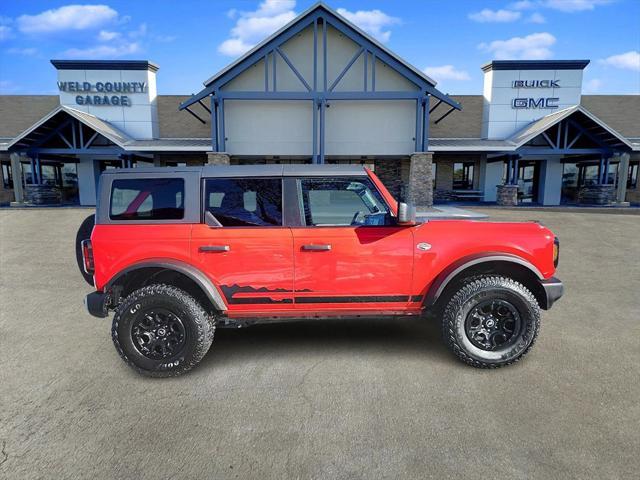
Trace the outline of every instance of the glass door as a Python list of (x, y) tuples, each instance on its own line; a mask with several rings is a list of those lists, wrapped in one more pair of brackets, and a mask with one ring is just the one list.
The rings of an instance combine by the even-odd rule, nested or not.
[(539, 162), (529, 161), (520, 161), (518, 165), (518, 197), (519, 203), (537, 203), (538, 201)]

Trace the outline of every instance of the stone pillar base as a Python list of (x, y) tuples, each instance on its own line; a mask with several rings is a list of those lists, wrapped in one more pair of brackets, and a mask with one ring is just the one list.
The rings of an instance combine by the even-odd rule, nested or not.
[(410, 160), (409, 175), (408, 184), (406, 189), (407, 193), (406, 202), (414, 205), (417, 209), (424, 208), (430, 208), (433, 204), (433, 178), (432, 161), (433, 153), (429, 152), (417, 152), (411, 155)]
[(598, 185), (594, 185), (581, 187), (578, 192), (578, 203), (582, 204), (599, 205), (612, 205), (616, 199), (616, 188), (612, 185), (607, 185), (602, 184)]
[(518, 200), (517, 196), (518, 190), (518, 185), (497, 185), (497, 196), (496, 200), (498, 205), (503, 206), (518, 206)]
[(230, 157), (227, 153), (223, 152), (207, 152), (207, 165), (230, 165)]

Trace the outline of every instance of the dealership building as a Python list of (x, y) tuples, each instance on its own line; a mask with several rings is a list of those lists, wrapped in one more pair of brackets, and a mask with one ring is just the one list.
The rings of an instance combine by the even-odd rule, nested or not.
[(507, 205), (624, 205), (640, 203), (638, 176), (640, 156), (640, 95), (582, 95), (583, 71), (589, 60), (495, 61), (483, 65), (484, 89), (477, 95), (447, 95), (438, 90), (436, 82), (323, 4), (316, 5), (206, 81), (200, 93), (182, 96), (158, 94), (156, 83), (159, 67), (150, 61), (111, 61), (51, 60), (57, 72), (58, 95), (0, 96), (0, 161), (2, 168), (1, 203), (16, 205), (32, 204), (95, 205), (99, 173), (110, 168), (215, 164), (298, 163), (352, 163), (370, 166), (394, 194), (423, 208), (439, 202), (486, 202)]

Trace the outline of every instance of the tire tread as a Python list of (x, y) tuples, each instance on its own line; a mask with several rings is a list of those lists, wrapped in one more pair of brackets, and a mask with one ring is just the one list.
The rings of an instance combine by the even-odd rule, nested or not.
[[(540, 328), (540, 310), (535, 296), (522, 284), (508, 277), (496, 275), (478, 275), (469, 278), (462, 282), (462, 286), (450, 299), (445, 308), (442, 320), (442, 327), (443, 339), (452, 352), (463, 362), (474, 367), (484, 369), (495, 369), (516, 363), (528, 353), (536, 342)], [(498, 363), (487, 362), (475, 359), (468, 355), (460, 345), (455, 334), (455, 325), (457, 313), (473, 295), (483, 290), (492, 288), (500, 288), (507, 289), (522, 296), (529, 305), (529, 309), (535, 323), (533, 336), (528, 346), (515, 358)]]
[[(198, 364), (207, 353), (213, 341), (216, 327), (216, 320), (215, 316), (208, 314), (202, 306), (191, 296), (179, 288), (164, 284), (153, 284), (134, 291), (121, 302), (116, 309), (112, 326), (112, 339), (116, 349), (123, 361), (139, 374), (152, 377), (168, 377), (180, 375), (190, 370)], [(160, 295), (169, 296), (181, 302), (188, 311), (196, 326), (197, 332), (196, 345), (193, 355), (186, 361), (179, 365), (179, 367), (171, 370), (155, 371), (148, 370), (138, 367), (125, 353), (118, 339), (118, 328), (121, 317), (134, 303), (143, 298)]]

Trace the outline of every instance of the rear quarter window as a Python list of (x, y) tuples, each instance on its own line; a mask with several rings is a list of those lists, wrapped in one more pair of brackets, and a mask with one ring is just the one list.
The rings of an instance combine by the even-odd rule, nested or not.
[(143, 179), (117, 179), (112, 182), (109, 215), (111, 220), (121, 220), (125, 221), (140, 220), (175, 220), (184, 218), (184, 197), (185, 193), (184, 180), (180, 178), (162, 178), (152, 179), (147, 178)]

